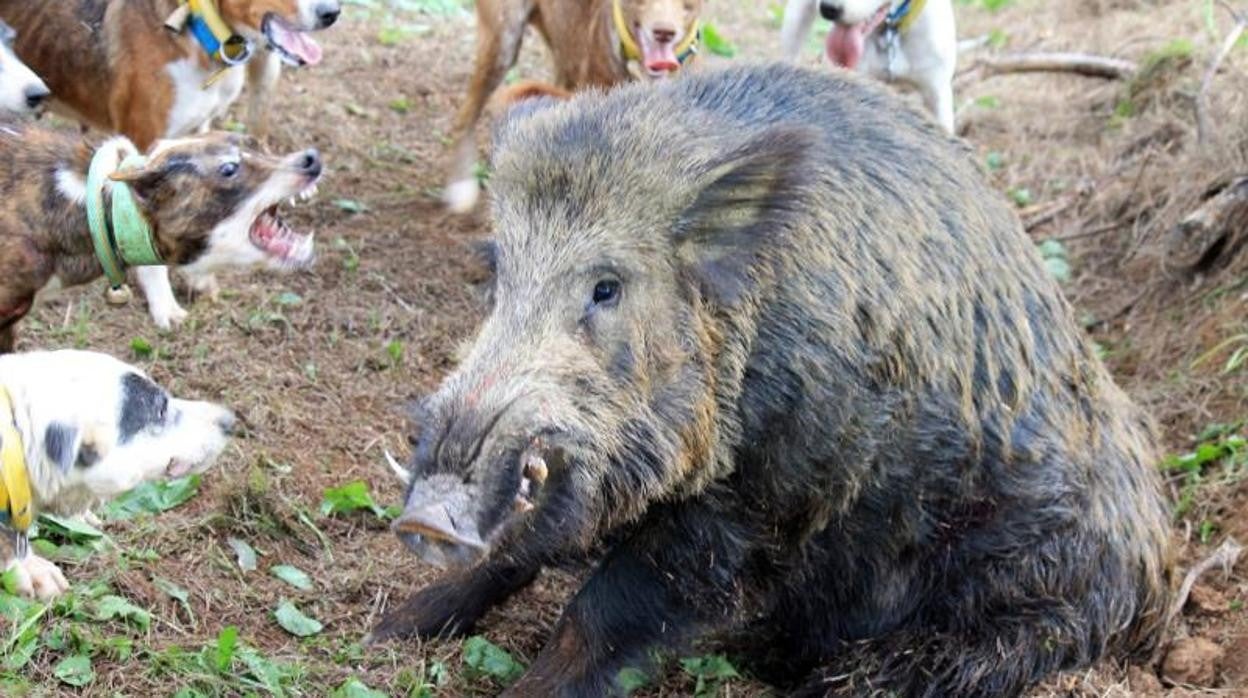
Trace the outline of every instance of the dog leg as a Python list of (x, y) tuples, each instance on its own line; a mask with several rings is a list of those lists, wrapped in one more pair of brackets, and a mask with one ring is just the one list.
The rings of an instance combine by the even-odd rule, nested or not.
[(269, 134), (269, 111), (272, 95), (281, 72), (281, 59), (275, 51), (264, 51), (247, 63), (247, 89), (248, 93), (247, 116), (247, 127), (249, 134), (262, 142), (267, 141)]
[(150, 315), (157, 326), (163, 330), (170, 330), (173, 326), (181, 324), (189, 314), (180, 306), (174, 296), (167, 267), (159, 266), (141, 266), (134, 269), (134, 273), (147, 301)]
[(451, 163), (443, 198), (449, 209), (457, 213), (464, 213), (472, 209), (478, 197), (479, 187), (474, 170), (477, 159), (476, 126), (487, 102), (516, 61), (527, 22), (532, 10), (532, 0), (497, 0), (490, 2), (483, 0), (478, 3), (478, 37), (476, 58), (466, 100), (458, 112), (454, 123)]
[(815, 17), (817, 7), (815, 0), (789, 0), (784, 11), (781, 33), (781, 39), (782, 59), (788, 62), (797, 62), (804, 42), (809, 33)]
[(14, 325), (10, 324), (9, 326), (0, 329), (0, 354), (13, 353), (16, 340)]
[(921, 82), (921, 90), (925, 104), (941, 126), (951, 135), (955, 133), (955, 123), (952, 87), (952, 76), (940, 75), (938, 76), (929, 76)]
[(215, 274), (209, 273), (197, 274), (183, 273), (186, 281), (192, 291), (198, 296), (203, 295), (213, 302), (219, 302), (221, 297), (221, 289)]

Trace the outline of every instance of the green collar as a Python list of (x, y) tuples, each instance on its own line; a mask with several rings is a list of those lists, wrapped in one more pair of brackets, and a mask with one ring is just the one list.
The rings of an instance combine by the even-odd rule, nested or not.
[[(129, 186), (124, 182), (113, 180), (111, 188), (111, 223), (104, 209), (104, 188), (113, 172), (134, 167), (141, 167), (145, 160), (130, 143), (123, 141), (115, 142), (115, 147), (101, 147), (92, 158), (86, 181), (86, 209), (88, 223), (96, 255), (112, 288), (117, 289), (125, 284), (125, 266), (163, 265), (163, 261), (155, 245), (150, 226), (144, 217)], [(114, 170), (114, 163), (122, 157), (122, 162)]]

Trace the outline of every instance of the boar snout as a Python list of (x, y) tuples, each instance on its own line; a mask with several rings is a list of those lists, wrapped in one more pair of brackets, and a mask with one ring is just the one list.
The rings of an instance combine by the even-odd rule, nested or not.
[(476, 437), (478, 445), (469, 460), (456, 464), (443, 460), (435, 466), (436, 452), (446, 450), (450, 444), (442, 443), (440, 448), (424, 443), (417, 451), (415, 474), (403, 513), (392, 525), (392, 529), (409, 548), (427, 562), (442, 567), (460, 567), (474, 564), (487, 555), (506, 531), (519, 525), (541, 508), (552, 474), (566, 468), (567, 455), (563, 448), (551, 444), (552, 433), (547, 431), (525, 438), (500, 438), (513, 445), (504, 447), (488, 435)]
[(434, 475), (414, 483), (404, 513), (392, 523), (392, 529), (409, 548), (427, 562), (439, 567), (464, 566), (471, 564), (488, 552), (489, 546), (482, 538), (478, 529), (475, 504), (479, 497), (478, 488), (453, 475)]

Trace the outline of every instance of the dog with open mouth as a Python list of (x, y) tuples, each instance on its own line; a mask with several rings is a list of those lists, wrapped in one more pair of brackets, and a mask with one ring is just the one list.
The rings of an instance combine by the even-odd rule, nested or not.
[(23, 128), (0, 127), (0, 184), (8, 196), (0, 203), (0, 353), (12, 351), (15, 339), (14, 325), (27, 314), (40, 291), (83, 284), (105, 275), (115, 291), (123, 287), (128, 266), (144, 291), (153, 321), (166, 330), (187, 316), (174, 297), (167, 272), (170, 265), (192, 275), (208, 275), (219, 269), (264, 266), (279, 270), (304, 267), (313, 260), (313, 235), (293, 231), (278, 214), (278, 205), (314, 195), (323, 168), (317, 150), (307, 149), (280, 158), (266, 157), (244, 147), (241, 135), (215, 133), (157, 142), (143, 157), (125, 137), (114, 137), (94, 149), (77, 137), (31, 126)]
[(204, 471), (213, 464), (226, 445), (236, 419), (229, 409), (213, 403), (176, 399), (139, 370), (109, 356), (93, 352), (66, 350), (0, 355), (0, 560), (4, 570), (15, 569), (18, 593), (47, 600), (65, 591), (69, 584), (55, 564), (31, 552), (25, 535), (38, 513), (75, 516), (146, 481), (178, 477)]
[(0, 20), (0, 112), (7, 112), (13, 114), (24, 114), (37, 113), (44, 105), (50, 94), (49, 89), (37, 75), (17, 58), (12, 49), (16, 34), (15, 30)]
[(453, 127), (450, 165), (443, 199), (450, 211), (464, 214), (474, 207), (479, 195), (479, 184), (474, 172), (477, 159), (476, 127), (490, 99), (517, 60), (525, 30), (531, 24), (539, 30), (549, 48), (555, 72), (555, 85), (527, 84), (521, 88), (523, 98), (544, 94), (563, 98), (571, 90), (593, 87), (608, 87), (630, 80), (660, 80), (676, 75), (696, 60), (703, 0), (478, 0), (476, 4), (477, 26), (477, 54), (466, 97), (457, 114)]
[(122, 133), (143, 150), (159, 139), (183, 136), (206, 128), (213, 119), (222, 116), (249, 82), (248, 127), (253, 136), (266, 137), (269, 98), (282, 65), (315, 65), (322, 60), (322, 49), (308, 33), (334, 25), (342, 10), (339, 0), (7, 0), (0, 0), (0, 17), (17, 31), (13, 51), (45, 80), (55, 96), (51, 108), (108, 133)]
[(833, 23), (825, 41), (825, 55), (830, 62), (847, 69), (860, 71), (888, 82), (898, 82), (914, 86), (920, 93), (926, 106), (948, 133), (955, 132), (952, 82), (956, 68), (958, 44), (952, 0), (788, 0), (781, 32), (782, 53), (787, 61), (796, 61), (817, 15)]

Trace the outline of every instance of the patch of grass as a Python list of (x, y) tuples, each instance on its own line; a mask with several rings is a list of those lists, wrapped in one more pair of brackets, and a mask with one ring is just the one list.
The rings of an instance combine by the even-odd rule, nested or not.
[(1048, 271), (1060, 283), (1070, 282), (1072, 271), (1065, 246), (1059, 240), (1049, 239), (1038, 243), (1038, 249)]
[(334, 242), (334, 248), (342, 257), (342, 265), (345, 270), (349, 272), (354, 272), (358, 270), (360, 263), (360, 259), (354, 247), (342, 237), (337, 237)]
[(525, 667), (508, 653), (482, 636), (478, 635), (467, 638), (463, 644), (463, 662), (469, 676), (474, 678), (488, 677), (505, 686), (511, 684), (524, 673)]
[(170, 510), (186, 502), (198, 493), (202, 477), (196, 474), (172, 480), (143, 483), (110, 503), (104, 509), (104, 517), (111, 520), (128, 520), (143, 514), (155, 514)]
[(694, 698), (714, 698), (722, 693), (722, 688), (733, 679), (740, 678), (740, 674), (726, 657), (719, 655), (708, 655), (683, 659), (680, 661), (681, 669), (695, 680)]
[(1177, 521), (1196, 510), (1201, 493), (1211, 479), (1219, 484), (1241, 480), (1248, 469), (1248, 441), (1239, 431), (1241, 425), (1214, 425), (1201, 432), (1195, 449), (1186, 453), (1168, 456), (1162, 463), (1162, 470), (1179, 481), (1179, 494), (1172, 513)]
[(708, 21), (703, 23), (701, 30), (702, 43), (704, 44), (708, 51), (715, 55), (728, 58), (732, 58), (736, 55), (738, 50), (736, 45), (732, 42), (712, 23)]
[(373, 498), (366, 483), (362, 480), (357, 480), (341, 486), (324, 490), (320, 511), (323, 516), (330, 516), (361, 511), (370, 511), (379, 518), (387, 519), (396, 517), (398, 513), (398, 507), (383, 508), (379, 506)]

